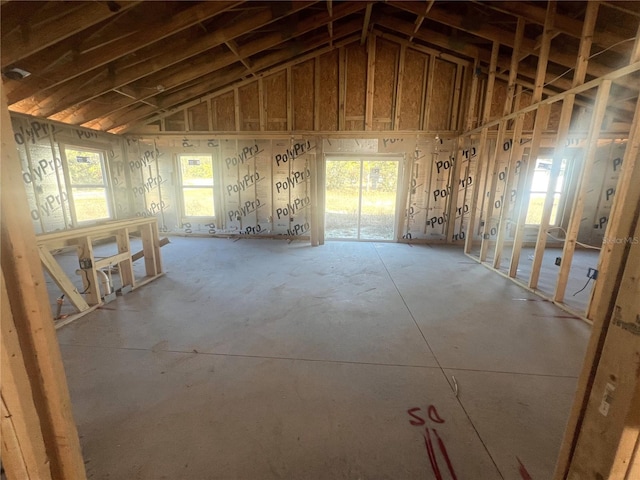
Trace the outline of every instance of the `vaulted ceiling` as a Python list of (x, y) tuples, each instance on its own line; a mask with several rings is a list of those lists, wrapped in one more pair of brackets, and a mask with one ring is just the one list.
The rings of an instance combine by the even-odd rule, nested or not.
[[(533, 83), (546, 11), (546, 2), (470, 1), (371, 2), (323, 1), (66, 1), (8, 1), (1, 4), (1, 56), (2, 76), (10, 110), (101, 130), (118, 131), (123, 124), (139, 123), (201, 97), (350, 37), (364, 42), (369, 31), (375, 29), (464, 58), (477, 58), (483, 68), (489, 63), (492, 42), (500, 43), (498, 75), (507, 78), (518, 17), (526, 20), (518, 74), (519, 82)], [(628, 64), (640, 21), (640, 2), (608, 1), (600, 5), (587, 79), (596, 77)], [(587, 1), (562, 1), (557, 4), (552, 45), (547, 72), (547, 93), (570, 89)], [(616, 109), (621, 116), (632, 110), (640, 83), (638, 77), (627, 77), (616, 86)]]

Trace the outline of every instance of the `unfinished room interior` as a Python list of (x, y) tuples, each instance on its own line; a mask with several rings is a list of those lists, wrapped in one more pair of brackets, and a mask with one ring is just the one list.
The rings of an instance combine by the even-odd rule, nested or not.
[(428, 479), (443, 480), (639, 480), (640, 471), (640, 1), (33, 1), (1, 0), (1, 88), (1, 478), (9, 480), (337, 480)]

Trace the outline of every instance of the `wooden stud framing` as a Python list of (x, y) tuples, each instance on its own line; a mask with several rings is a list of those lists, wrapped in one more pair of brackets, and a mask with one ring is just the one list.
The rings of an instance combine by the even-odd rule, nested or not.
[(373, 129), (373, 114), (375, 66), (376, 50), (376, 35), (370, 34), (368, 38), (367, 47), (367, 61), (366, 84), (365, 109), (365, 130), (369, 131)]
[(489, 120), (495, 82), (499, 49), (499, 43), (493, 41), (492, 47), (488, 78), (485, 91), (485, 100), (483, 109), (482, 118), (480, 125), (486, 124)]
[(544, 28), (538, 61), (537, 71), (535, 81), (535, 88), (532, 97), (532, 103), (538, 103), (542, 98), (543, 90), (545, 83), (546, 72), (553, 32), (553, 28), (556, 10), (556, 0), (548, 0)]
[(347, 64), (347, 57), (345, 47), (339, 47), (338, 82), (338, 130), (343, 132), (346, 128), (345, 108), (346, 102), (346, 86)]
[[(612, 317), (613, 304), (621, 283), (621, 272), (629, 257), (630, 243), (612, 241), (603, 243), (598, 268), (599, 274), (592, 291), (592, 295), (586, 317), (593, 320), (592, 334), (589, 341), (581, 374), (579, 378), (574, 404), (571, 411), (554, 476), (554, 480), (564, 479), (573, 454), (600, 358)], [(631, 237), (638, 216), (637, 209), (640, 204), (640, 133), (640, 102), (636, 102), (636, 109), (623, 160), (623, 173), (620, 177), (605, 234), (606, 239), (627, 238)]]
[(360, 39), (360, 45), (364, 45), (367, 38), (371, 16), (373, 4), (372, 2), (369, 2), (366, 7), (363, 23), (362, 31)]
[(469, 104), (467, 112), (467, 118), (465, 124), (464, 130), (467, 131), (472, 129), (476, 120), (476, 109), (478, 101), (477, 97), (478, 95), (478, 90), (479, 76), (477, 72), (479, 65), (478, 59), (476, 58), (473, 65), (471, 89), (470, 88)]
[(538, 107), (530, 149), (526, 165), (525, 170), (521, 170), (520, 175), (524, 175), (518, 191), (519, 198), (518, 203), (517, 221), (510, 264), (509, 275), (512, 279), (516, 277), (524, 235), (524, 231), (529, 203), (531, 186), (532, 180), (543, 132), (547, 125), (550, 113), (551, 105), (542, 103)]
[(561, 302), (563, 301), (579, 229), (588, 188), (587, 181), (591, 174), (596, 155), (598, 140), (607, 105), (612, 82), (611, 80), (604, 80), (598, 90), (585, 150), (578, 191), (574, 201), (571, 215), (562, 254), (562, 262), (558, 275), (554, 296), (554, 301)]
[(435, 55), (429, 55), (427, 70), (425, 78), (426, 80), (426, 87), (423, 98), (423, 112), (422, 122), (421, 126), (422, 130), (428, 130), (429, 120), (430, 115), (431, 111), (431, 100), (433, 97), (434, 87)]
[(240, 122), (241, 122), (240, 117), (240, 105), (239, 92), (237, 87), (233, 89), (234, 95), (234, 112), (235, 130), (238, 132), (242, 130)]
[[(548, 234), (556, 186), (559, 176), (569, 132), (575, 99), (575, 95), (569, 94), (563, 100), (562, 107), (556, 139), (552, 165), (549, 182), (542, 213), (530, 276), (528, 284), (530, 288), (537, 288), (541, 268)], [(593, 34), (597, 17), (598, 2), (588, 2), (582, 36), (572, 85), (576, 87), (584, 82), (592, 43)]]
[(286, 100), (287, 120), (287, 130), (292, 132), (293, 128), (293, 86), (292, 67), (290, 66), (286, 68), (286, 82), (287, 96)]
[(465, 253), (470, 254), (473, 247), (473, 238), (475, 230), (475, 225), (477, 221), (477, 204), (478, 202), (480, 189), (479, 184), (479, 177), (482, 167), (483, 160), (487, 146), (488, 132), (488, 128), (482, 128), (477, 155), (478, 156), (475, 167), (474, 176), (473, 176), (475, 185), (473, 189), (470, 211), (468, 229), (465, 241)]
[[(493, 262), (493, 267), (499, 269), (501, 264), (502, 254), (504, 247), (509, 210), (510, 205), (511, 193), (515, 179), (517, 162), (521, 161), (523, 148), (521, 144), (523, 126), (524, 124), (524, 115), (520, 115), (516, 118), (511, 148), (508, 163), (508, 168), (504, 191), (504, 197), (499, 219)], [(515, 207), (513, 211), (518, 211)]]
[(488, 172), (491, 172), (491, 176), (488, 199), (487, 200), (483, 217), (484, 221), (484, 227), (482, 233), (482, 239), (479, 259), (482, 262), (486, 261), (490, 241), (491, 219), (492, 218), (500, 166), (499, 153), (504, 141), (507, 121), (502, 121), (499, 127), (494, 150), (490, 157)]
[(313, 124), (316, 131), (320, 130), (320, 111), (321, 107), (319, 99), (321, 86), (320, 85), (321, 81), (320, 72), (320, 58), (321, 57), (317, 56), (314, 61), (314, 87), (313, 110)]
[(451, 111), (450, 121), (449, 126), (450, 130), (458, 130), (458, 122), (462, 92), (463, 75), (464, 67), (460, 65), (456, 65), (456, 73), (454, 83), (454, 94), (452, 102)]
[[(43, 439), (46, 448), (52, 478), (87, 479), (77, 432), (73, 417), (67, 384), (58, 343), (55, 333), (44, 276), (40, 262), (21, 174), (16, 145), (10, 128), (2, 128), (1, 137), (2, 160), (0, 164), (2, 183), (0, 203), (2, 210), (0, 258), (3, 280), (6, 296), (3, 300), (2, 324), (4, 331), (6, 305), (9, 305), (22, 352), (25, 360), (24, 365), (30, 382), (32, 399), (37, 412), (42, 437), (32, 430), (25, 432), (27, 437), (20, 440), (25, 449), (34, 447)], [(11, 124), (3, 87), (0, 86), (0, 116), (5, 127)], [(3, 384), (3, 399), (5, 393)]]
[(1, 328), (0, 363), (2, 367), (1, 422), (3, 467), (9, 478), (32, 480), (52, 480), (51, 473), (36, 407), (33, 400), (34, 396), (25, 362), (24, 356), (11, 310), (10, 302), (6, 289), (6, 283), (3, 274), (0, 280), (1, 296), (0, 301), (2, 330)]
[(518, 17), (517, 26), (514, 39), (514, 43), (509, 74), (507, 90), (503, 112), (503, 116), (511, 113), (513, 104), (514, 92), (516, 87), (520, 50), (524, 34), (525, 25), (525, 21), (522, 17)]
[(265, 131), (266, 129), (267, 114), (265, 105), (264, 82), (261, 76), (258, 80), (258, 92), (259, 114), (259, 127), (260, 131)]
[(401, 45), (399, 54), (396, 81), (396, 86), (393, 110), (394, 112), (393, 124), (392, 126), (395, 131), (399, 130), (402, 93), (402, 86), (404, 75), (405, 65), (406, 45)]
[(464, 147), (464, 137), (459, 136), (455, 142), (454, 161), (452, 172), (450, 179), (451, 192), (448, 199), (447, 216), (447, 222), (446, 241), (451, 244), (455, 232), (455, 228), (457, 209), (457, 202), (459, 194), (458, 188), (461, 168), (462, 164), (462, 156), (461, 154)]
[(82, 296), (78, 293), (77, 289), (69, 279), (58, 263), (51, 254), (47, 248), (40, 246), (39, 249), (39, 256), (43, 266), (47, 271), (51, 277), (58, 286), (73, 305), (81, 312), (89, 309), (89, 306)]

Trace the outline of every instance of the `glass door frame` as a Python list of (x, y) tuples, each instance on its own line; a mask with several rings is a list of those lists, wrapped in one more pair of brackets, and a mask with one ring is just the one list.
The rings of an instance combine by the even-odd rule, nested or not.
[[(323, 196), (324, 200), (323, 211), (324, 217), (322, 222), (324, 230), (324, 236), (326, 240), (333, 241), (358, 241), (384, 243), (397, 243), (400, 229), (400, 222), (403, 209), (401, 205), (401, 200), (403, 199), (402, 190), (404, 183), (404, 165), (406, 158), (404, 154), (380, 154), (338, 152), (336, 153), (325, 153), (323, 162), (324, 174)], [(361, 239), (362, 198), (364, 161), (392, 161), (398, 163), (393, 229), (393, 238), (388, 240), (376, 239)], [(334, 238), (326, 237), (326, 179), (327, 161), (356, 161), (360, 163), (360, 185), (358, 199), (357, 234), (356, 238), (342, 238), (338, 237)]]

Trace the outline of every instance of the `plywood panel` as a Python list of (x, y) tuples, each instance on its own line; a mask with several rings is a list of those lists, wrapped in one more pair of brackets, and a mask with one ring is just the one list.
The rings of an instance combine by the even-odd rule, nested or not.
[(239, 89), (240, 115), (240, 130), (245, 131), (256, 131), (260, 130), (259, 97), (258, 82), (256, 81)]
[(286, 71), (285, 71), (266, 77), (263, 82), (264, 94), (264, 106), (266, 113), (266, 129), (269, 131), (281, 131), (286, 130), (287, 122), (287, 98)]
[(436, 59), (433, 80), (432, 98), (427, 100), (431, 102), (428, 123), (428, 130), (449, 130), (451, 112), (451, 108), (455, 87), (456, 65), (447, 61)]
[[(515, 98), (517, 103), (519, 99), (519, 105), (518, 108), (521, 109), (531, 105), (532, 97), (532, 92), (528, 91), (523, 91), (520, 95), (520, 99)], [(535, 112), (530, 112), (525, 115), (524, 120), (523, 127), (523, 131), (532, 131), (534, 126), (535, 116)]]
[(319, 106), (320, 110), (319, 115), (319, 130), (336, 131), (338, 128), (338, 51), (336, 50), (323, 55), (319, 59), (320, 73)]
[(490, 112), (490, 119), (495, 119), (501, 117), (503, 112), (507, 94), (507, 82), (497, 79), (496, 78), (494, 89)]
[(376, 45), (376, 63), (374, 85), (373, 120), (373, 130), (390, 130), (392, 125), (393, 110), (393, 106), (395, 94), (396, 72), (399, 50), (399, 45), (378, 38)]
[(549, 121), (546, 129), (555, 131), (559, 128), (560, 116), (562, 108), (562, 102), (556, 102), (551, 105), (551, 109)]
[(213, 131), (235, 131), (236, 129), (235, 123), (234, 102), (234, 91), (229, 92), (211, 100), (212, 104), (213, 119)]
[(365, 99), (366, 89), (366, 75), (367, 57), (365, 47), (356, 44), (346, 47), (347, 63), (346, 88), (345, 114), (346, 122), (346, 130), (364, 130)]
[(313, 130), (313, 104), (314, 86), (313, 82), (314, 78), (314, 61), (313, 59), (292, 67), (292, 71), (293, 79), (292, 83), (293, 87), (293, 130)]
[(186, 130), (184, 119), (184, 110), (179, 110), (179, 111), (165, 118), (165, 131), (182, 131)]
[(208, 113), (208, 109), (207, 102), (203, 102), (188, 109), (187, 114), (188, 115), (189, 129), (191, 131), (209, 131)]
[(399, 130), (416, 130), (420, 129), (420, 116), (422, 104), (422, 97), (423, 87), (425, 80), (424, 78), (426, 55), (415, 50), (408, 48), (405, 54), (405, 71), (402, 83), (402, 95), (400, 105), (399, 104), (400, 112)]

